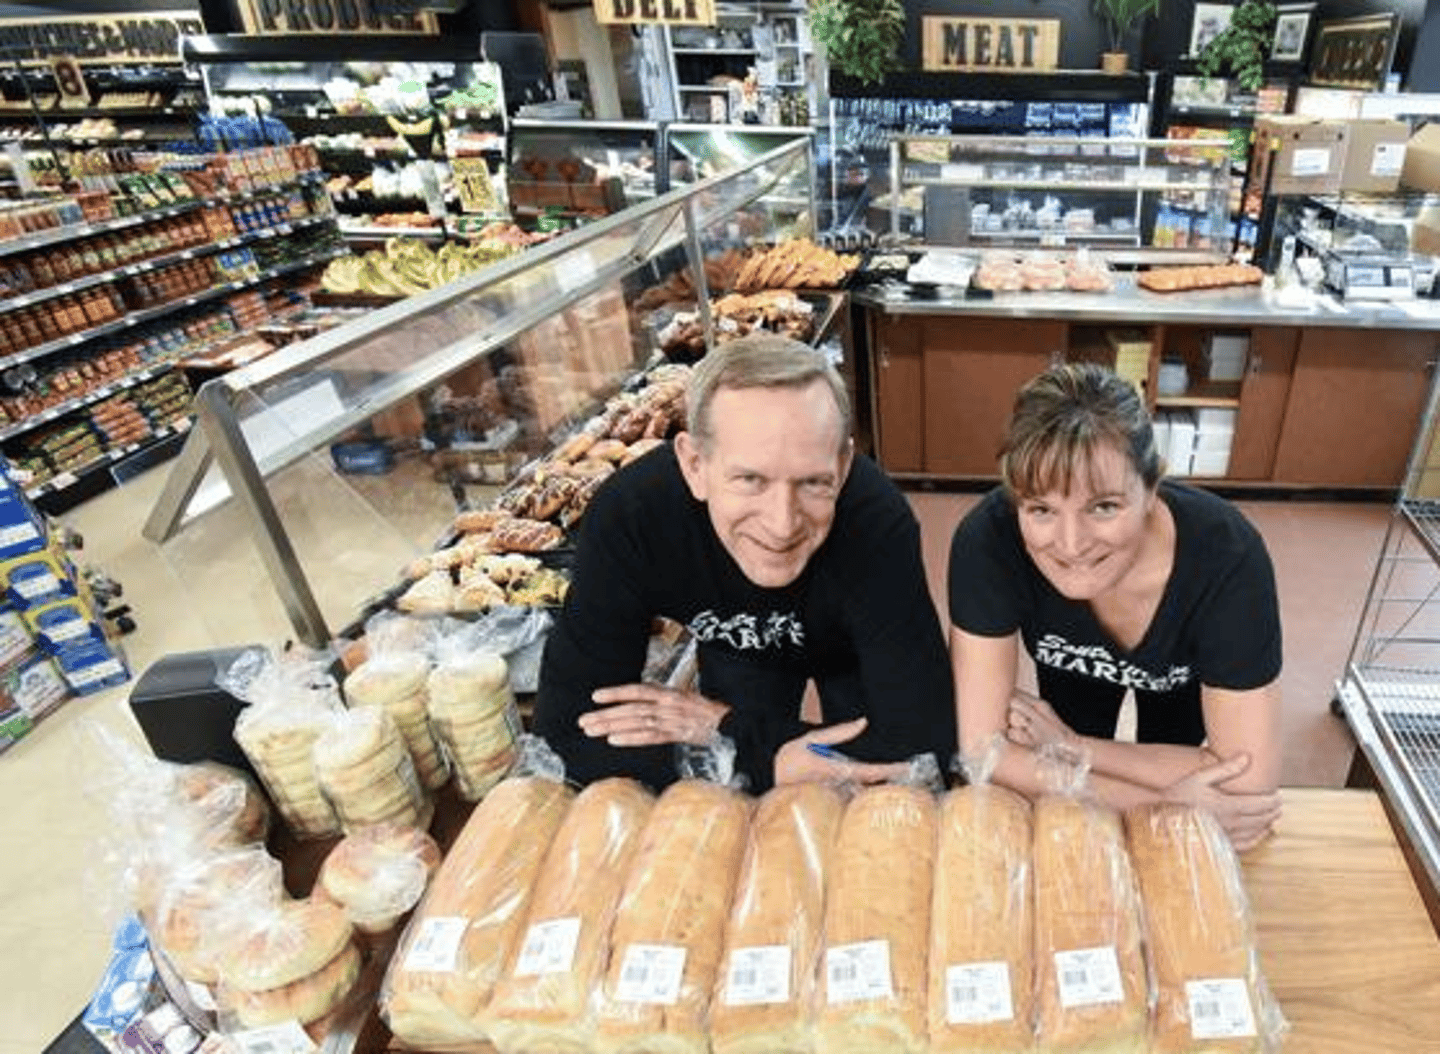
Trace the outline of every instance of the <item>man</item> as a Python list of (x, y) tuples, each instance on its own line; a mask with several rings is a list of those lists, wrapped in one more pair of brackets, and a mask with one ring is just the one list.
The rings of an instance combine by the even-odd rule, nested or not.
[[(853, 456), (848, 399), (840, 376), (812, 348), (784, 337), (756, 334), (717, 348), (696, 365), (689, 388), (687, 431), (613, 476), (595, 497), (582, 524), (571, 591), (545, 648), (534, 727), (564, 757), (569, 777), (583, 784), (608, 775), (631, 775), (658, 789), (677, 779), (676, 743), (707, 744), (717, 732), (731, 739), (752, 791), (803, 779), (881, 780), (897, 774), (897, 764), (929, 751), (947, 763), (957, 741), (946, 647), (921, 563), (918, 525), (904, 497), (873, 462)], [(653, 618), (666, 617), (685, 625), (699, 641), (699, 691), (682, 691), (639, 683)], [(800, 720), (806, 680), (817, 686), (824, 726)]]

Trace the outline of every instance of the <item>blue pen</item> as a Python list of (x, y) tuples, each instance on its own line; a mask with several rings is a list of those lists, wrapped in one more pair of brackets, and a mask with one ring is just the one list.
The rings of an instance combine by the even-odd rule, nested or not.
[(811, 752), (826, 759), (844, 762), (849, 762), (851, 759), (826, 744), (815, 742), (807, 742), (807, 747)]

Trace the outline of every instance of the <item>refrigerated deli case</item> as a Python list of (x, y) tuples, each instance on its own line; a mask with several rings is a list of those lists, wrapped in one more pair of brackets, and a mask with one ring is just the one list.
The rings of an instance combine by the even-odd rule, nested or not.
[(695, 315), (707, 348), (716, 342), (704, 261), (744, 247), (739, 232), (762, 229), (776, 242), (813, 231), (814, 184), (808, 140), (796, 139), (724, 172), (598, 221), (434, 291), (407, 299), (204, 385), (197, 397), (195, 427), (144, 530), (188, 589), (222, 591), (235, 621), (205, 627), (216, 640), (246, 640), (255, 625), (289, 626), (306, 643), (320, 647), (393, 590), (404, 568), (434, 547), (456, 515), (455, 495), (406, 461), (384, 478), (338, 472), (334, 445), (394, 426), (422, 445), (426, 442), (420, 411), (440, 391), (467, 391), (492, 410), (493, 427), (476, 440), (501, 459), (497, 484), (552, 449), (648, 366), (662, 361), (658, 328), (674, 311), (651, 312), (645, 292), (690, 283)]

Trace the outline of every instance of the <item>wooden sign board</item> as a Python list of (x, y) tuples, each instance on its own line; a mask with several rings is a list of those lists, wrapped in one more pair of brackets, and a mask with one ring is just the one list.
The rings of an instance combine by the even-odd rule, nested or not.
[(1058, 65), (1061, 20), (1055, 19), (1032, 19), (932, 16), (924, 16), (922, 22), (922, 68), (927, 71), (1009, 72), (1020, 73), (1054, 70)]
[(597, 22), (604, 24), (681, 24), (716, 25), (716, 13), (714, 0), (594, 0), (594, 11)]
[(1322, 22), (1313, 48), (1309, 80), (1313, 85), (1378, 91), (1384, 87), (1394, 53), (1398, 28), (1398, 16), (1391, 13), (1342, 20)]
[(434, 13), (415, 11), (411, 4), (398, 4), (393, 0), (235, 0), (235, 6), (247, 34), (266, 36), (314, 35), (318, 34), (371, 35), (413, 34), (439, 36), (438, 22)]
[(0, 51), (6, 62), (47, 63), (53, 58), (62, 57), (81, 63), (177, 63), (181, 62), (180, 43), (182, 36), (204, 33), (203, 24), (195, 11), (163, 11), (132, 15), (53, 16), (41, 21), (30, 19), (0, 19)]

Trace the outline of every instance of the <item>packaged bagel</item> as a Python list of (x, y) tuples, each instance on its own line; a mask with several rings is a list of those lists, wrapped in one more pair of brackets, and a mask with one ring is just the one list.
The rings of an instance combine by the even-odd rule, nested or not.
[(411, 619), (387, 613), (371, 618), (366, 625), (366, 658), (344, 678), (344, 693), (351, 706), (379, 706), (390, 714), (403, 737), (417, 775), (425, 788), (433, 790), (443, 785), (449, 777), (448, 766), (430, 727), (428, 697), (430, 630)]
[(389, 822), (360, 827), (350, 832), (326, 856), (317, 879), (315, 895), (325, 896), (343, 908), (356, 930), (364, 934), (385, 933), (418, 903), (441, 860), (441, 851), (429, 833), (415, 826)]
[(242, 684), (232, 671), (232, 692), (248, 702), (236, 720), (233, 736), (255, 769), (286, 825), (300, 839), (331, 837), (341, 832), (337, 816), (320, 790), (313, 766), (313, 747), (323, 728), (343, 707), (336, 685), (317, 662), (273, 661), (262, 652), (248, 652), (236, 663), (259, 667)]
[(428, 829), (435, 807), (430, 795), (418, 779), (406, 743), (389, 712), (379, 706), (367, 705), (334, 714), (314, 743), (313, 760), (318, 786), (347, 834), (367, 825), (390, 823)]
[(477, 801), (506, 774), (516, 759), (516, 741), (521, 732), (520, 718), (510, 683), (508, 664), (502, 654), (478, 646), (473, 629), (467, 626), (438, 640), (435, 665), (428, 678), (428, 696), (432, 730), (454, 774), (457, 791), (465, 801)]

